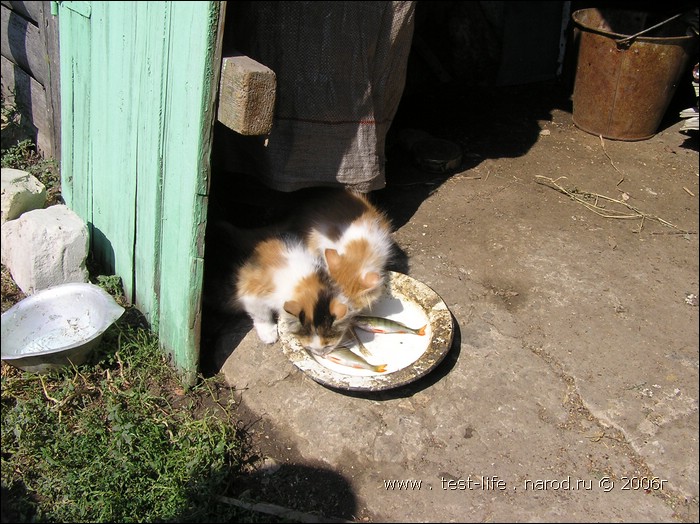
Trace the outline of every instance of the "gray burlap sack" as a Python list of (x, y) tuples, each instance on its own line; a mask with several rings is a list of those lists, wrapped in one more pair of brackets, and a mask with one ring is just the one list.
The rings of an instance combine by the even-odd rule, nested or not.
[(235, 46), (243, 53), (272, 69), (277, 77), (277, 96), (273, 125), (269, 137), (238, 137), (237, 141), (249, 156), (256, 176), (269, 187), (282, 191), (291, 191), (307, 187), (341, 185), (365, 192), (385, 187), (385, 138), (398, 106), (405, 83), (407, 62), (413, 34), (415, 2), (272, 2), (232, 2)]

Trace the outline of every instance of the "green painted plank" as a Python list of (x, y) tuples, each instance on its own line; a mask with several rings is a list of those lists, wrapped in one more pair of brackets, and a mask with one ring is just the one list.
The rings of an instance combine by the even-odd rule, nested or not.
[(134, 242), (135, 184), (137, 173), (135, 149), (136, 137), (134, 132), (133, 108), (139, 106), (138, 90), (134, 86), (134, 76), (138, 74), (140, 52), (131, 36), (136, 20), (133, 5), (129, 2), (92, 2), (90, 12), (91, 38), (88, 44), (91, 52), (90, 83), (91, 94), (90, 105), (91, 132), (88, 138), (91, 150), (92, 166), (90, 175), (92, 182), (92, 200), (93, 244), (100, 260), (108, 270), (113, 268), (116, 274), (121, 275), (128, 298), (134, 300), (132, 247)]
[(130, 121), (125, 116), (126, 100), (130, 99), (128, 70), (125, 75), (119, 63), (122, 53), (112, 53), (113, 48), (122, 44), (116, 36), (121, 27), (131, 22), (111, 18), (109, 2), (95, 2), (89, 19), (79, 11), (67, 8), (71, 3), (60, 4), (59, 13), (61, 67), (64, 72), (61, 84), (62, 110), (62, 183), (68, 187), (66, 202), (89, 225), (91, 253), (106, 270), (121, 275), (127, 296), (132, 296), (132, 259), (134, 202), (133, 191), (134, 164), (130, 136)]
[[(219, 35), (219, 2), (174, 2), (172, 8), (169, 55), (178, 59), (169, 61), (170, 67), (166, 85), (165, 140), (163, 154), (163, 217), (161, 242), (160, 305), (161, 309), (159, 331), (161, 342), (169, 341), (174, 358), (184, 370), (197, 370), (203, 255), (203, 235), (206, 216), (206, 198), (211, 148), (210, 135), (213, 124), (215, 89), (218, 85), (219, 68), (213, 68), (220, 45), (216, 43)], [(197, 347), (196, 353), (188, 349)]]
[(169, 2), (143, 2), (136, 5), (138, 26), (134, 35), (143, 60), (137, 85), (140, 102), (136, 108), (137, 155), (138, 175), (136, 182), (136, 233), (134, 251), (134, 284), (138, 292), (136, 303), (139, 309), (151, 320), (152, 327), (157, 333), (160, 318), (159, 294), (160, 278), (162, 203), (162, 153), (164, 137), (164, 98), (165, 80), (169, 66), (168, 44), (171, 6)]
[(72, 16), (66, 11), (60, 22), (60, 47), (67, 51), (60, 53), (60, 67), (62, 72), (61, 87), (61, 126), (62, 144), (61, 165), (62, 195), (68, 206), (86, 221), (92, 238), (90, 158), (88, 143), (85, 138), (90, 136), (89, 104), (90, 98), (89, 75), (91, 56), (85, 42), (90, 42), (91, 32), (89, 20), (83, 17)]

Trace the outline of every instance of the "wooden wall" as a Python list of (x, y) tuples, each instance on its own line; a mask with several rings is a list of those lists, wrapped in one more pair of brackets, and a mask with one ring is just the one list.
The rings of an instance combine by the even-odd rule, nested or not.
[(22, 115), (28, 122), (30, 136), (44, 157), (60, 160), (60, 78), (58, 28), (57, 18), (51, 15), (50, 1), (11, 1), (1, 0), (1, 73), (3, 98), (14, 101)]
[(89, 226), (92, 255), (105, 269), (121, 277), (127, 298), (146, 316), (161, 345), (188, 383), (193, 383), (198, 370), (205, 225), (206, 226), (212, 136), (221, 63), (222, 2), (63, 2), (59, 3), (63, 153), (61, 163), (62, 194), (67, 203)]

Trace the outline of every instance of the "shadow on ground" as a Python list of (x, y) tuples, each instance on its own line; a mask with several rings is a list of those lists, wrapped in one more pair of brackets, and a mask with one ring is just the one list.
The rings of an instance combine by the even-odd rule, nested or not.
[(327, 468), (296, 464), (268, 464), (256, 472), (235, 479), (236, 500), (266, 501), (257, 505), (257, 511), (280, 518), (288, 519), (279, 522), (329, 522), (354, 519), (357, 511), (357, 502), (349, 481), (339, 474)]

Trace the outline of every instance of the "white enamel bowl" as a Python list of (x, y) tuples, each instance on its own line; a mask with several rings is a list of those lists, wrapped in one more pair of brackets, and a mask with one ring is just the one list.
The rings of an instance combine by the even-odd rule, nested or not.
[(25, 371), (40, 373), (66, 366), (83, 364), (99, 343), (104, 333), (124, 312), (124, 308), (117, 304), (111, 295), (98, 286), (90, 283), (69, 283), (55, 286), (38, 291), (19, 302), (2, 314), (2, 360)]

